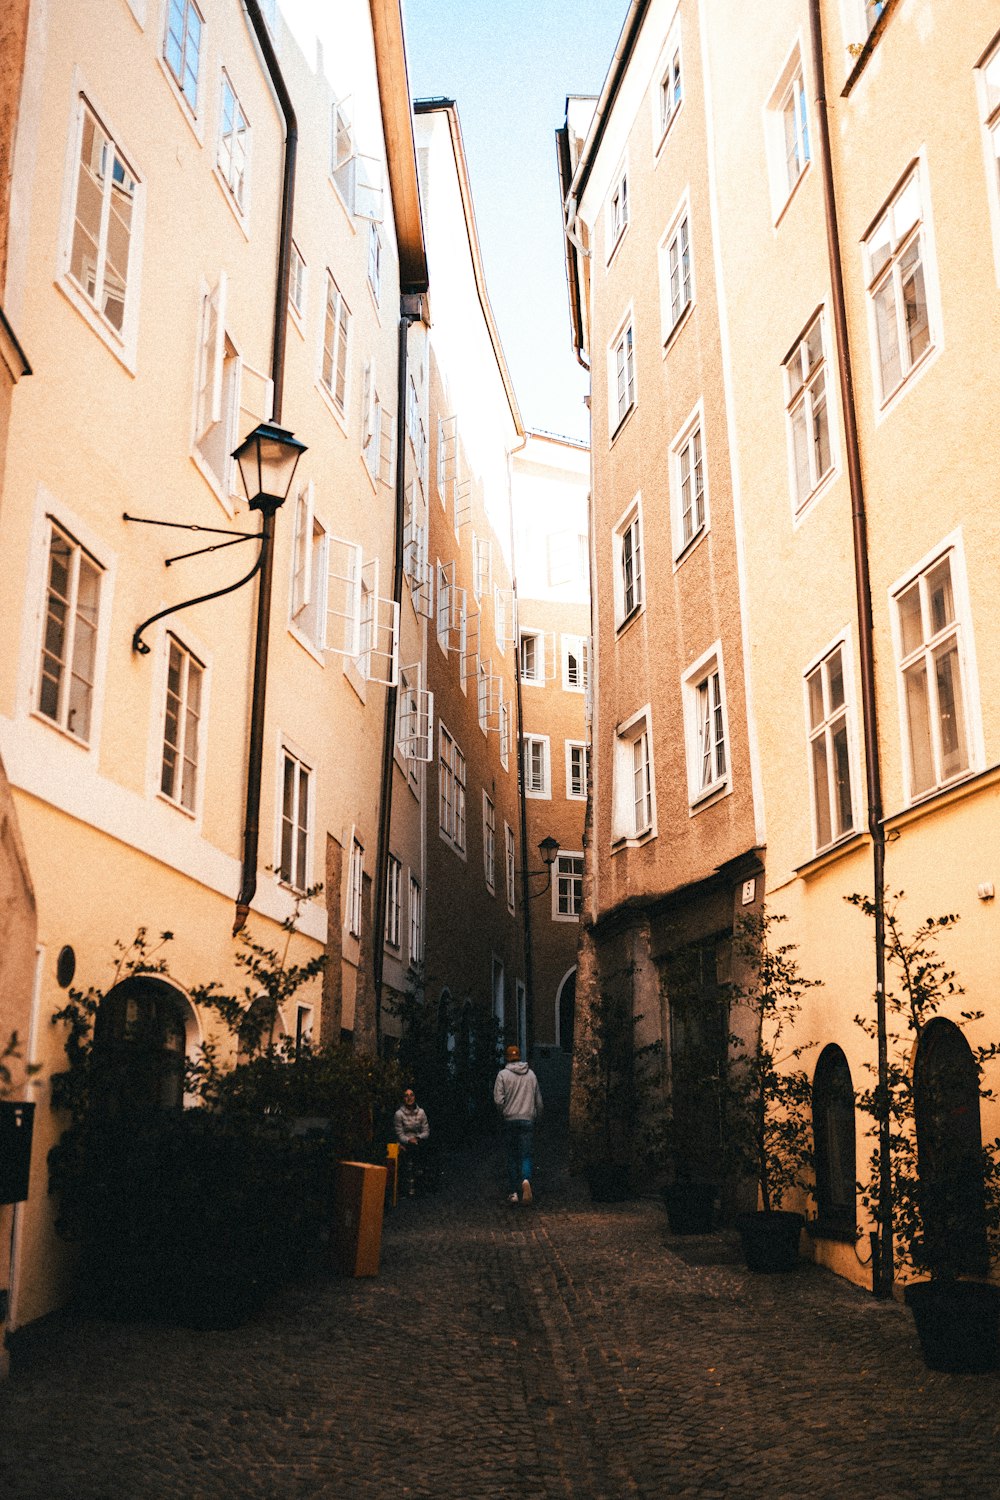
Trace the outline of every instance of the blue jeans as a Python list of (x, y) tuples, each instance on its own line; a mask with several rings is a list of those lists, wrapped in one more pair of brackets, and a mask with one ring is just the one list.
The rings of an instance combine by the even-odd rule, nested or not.
[(534, 1121), (527, 1119), (504, 1119), (503, 1128), (509, 1191), (512, 1193), (517, 1192), (524, 1180), (531, 1181), (532, 1169), (533, 1137)]

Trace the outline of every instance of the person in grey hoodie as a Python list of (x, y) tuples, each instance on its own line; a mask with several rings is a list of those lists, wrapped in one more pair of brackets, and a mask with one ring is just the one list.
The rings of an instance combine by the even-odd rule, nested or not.
[(534, 1126), (542, 1112), (542, 1099), (537, 1077), (526, 1062), (521, 1060), (519, 1047), (510, 1044), (505, 1051), (506, 1066), (497, 1075), (494, 1088), (494, 1101), (500, 1114), (504, 1136), (509, 1191), (508, 1202), (530, 1204), (533, 1198), (531, 1182)]

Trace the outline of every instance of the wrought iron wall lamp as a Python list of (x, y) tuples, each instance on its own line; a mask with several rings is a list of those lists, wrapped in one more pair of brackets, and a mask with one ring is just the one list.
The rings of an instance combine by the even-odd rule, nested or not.
[(551, 888), (551, 874), (560, 846), (557, 840), (551, 836), (547, 836), (541, 840), (537, 846), (543, 863), (543, 869), (535, 871), (529, 869), (517, 873), (530, 877), (544, 876), (546, 883), (537, 891), (528, 895), (528, 899), (534, 899), (546, 893)]
[(261, 511), (262, 521), (260, 532), (249, 533), (189, 523), (134, 516), (123, 512), (124, 521), (225, 536), (232, 539), (166, 558), (165, 566), (251, 541), (260, 542), (260, 550), (251, 570), (232, 584), (160, 610), (137, 627), (132, 638), (132, 649), (140, 655), (149, 654), (150, 647), (143, 637), (146, 630), (159, 620), (187, 608), (237, 591), (257, 575), (269, 557), (273, 516), (287, 498), (298, 462), (306, 447), (289, 431), (269, 423), (260, 423), (231, 455), (237, 461), (250, 509)]

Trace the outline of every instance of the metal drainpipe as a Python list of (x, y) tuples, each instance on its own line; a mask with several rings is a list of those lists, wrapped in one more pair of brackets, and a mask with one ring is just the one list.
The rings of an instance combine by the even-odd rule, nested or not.
[[(382, 1032), (382, 993), (384, 962), (384, 936), (389, 847), (391, 827), (395, 730), (398, 687), (392, 684), (386, 691), (381, 766), (380, 802), (377, 841), (373, 925), (373, 967), (376, 1045), (377, 1054), (381, 1054)], [(398, 359), (394, 547), (393, 599), (398, 607), (402, 604), (404, 541), (406, 416), (405, 410), (408, 363), (408, 331), (411, 324), (420, 318), (419, 298), (404, 294), (401, 298), (401, 310), (398, 333)]]
[(893, 1219), (890, 1124), (885, 1104), (888, 1098), (888, 1059), (885, 988), (885, 930), (884, 926), (885, 850), (876, 695), (872, 606), (863, 479), (851, 361), (827, 107), (820, 0), (810, 0), (811, 36), (816, 76), (816, 101), (821, 143), (821, 164), (831, 283), (831, 296), (837, 339), (839, 373), (852, 510), (854, 557), (858, 618), (869, 830), (872, 838), (875, 930), (876, 1011), (878, 1055), (878, 1090), (883, 1104), (879, 1126), (879, 1254), (873, 1256), (873, 1295), (885, 1299), (893, 1294)]
[[(264, 512), (261, 525), (261, 549), (263, 560), (259, 576), (254, 667), (247, 775), (242, 880), (236, 907), (233, 936), (243, 929), (256, 889), (265, 710), (273, 569), (274, 514)], [(286, 308), (290, 268), (295, 169), (298, 137), (296, 117), (258, 0), (242, 0), (285, 120), (286, 129), (271, 367), (273, 390), (272, 421), (281, 424), (287, 319)]]
[(520, 665), (519, 619), (513, 495), (513, 457), (527, 446), (528, 438), (526, 433), (519, 443), (508, 451), (509, 522), (510, 531), (512, 615), (515, 638), (513, 642), (517, 715), (519, 826), (521, 850), (521, 876), (524, 941), (523, 945), (525, 969), (525, 1057), (529, 1062), (535, 1027), (533, 948), (531, 927), (530, 888), (528, 868), (527, 819), (524, 777), (524, 750), (523, 707)]

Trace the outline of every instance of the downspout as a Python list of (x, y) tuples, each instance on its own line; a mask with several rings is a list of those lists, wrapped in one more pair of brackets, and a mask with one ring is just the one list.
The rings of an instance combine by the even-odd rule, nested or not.
[(516, 566), (513, 490), (513, 456), (526, 448), (528, 437), (526, 433), (517, 444), (508, 451), (508, 473), (512, 588), (513, 642), (517, 720), (517, 777), (521, 858), (521, 894), (523, 921), (523, 946), (525, 970), (525, 1057), (529, 1062), (534, 1033), (534, 984), (527, 832), (527, 819), (524, 777), (524, 741), (523, 706), (520, 659), (519, 618)]
[[(389, 844), (391, 835), (394, 750), (398, 687), (394, 682), (386, 688), (381, 765), (380, 798), (376, 858), (373, 927), (373, 966), (376, 1048), (377, 1055), (381, 1054), (382, 1030), (382, 997)], [(408, 369), (408, 331), (411, 324), (420, 319), (420, 297), (404, 294), (400, 298), (400, 315), (398, 333), (398, 356), (394, 538), (393, 597), (397, 610), (401, 611), (403, 584), (405, 490), (406, 474), (406, 385)]]
[[(259, 575), (254, 666), (247, 773), (242, 881), (236, 907), (233, 936), (244, 927), (257, 886), (257, 872), (264, 737), (264, 726), (273, 570), (274, 512), (263, 512), (261, 527), (262, 564)], [(272, 421), (281, 424), (287, 321), (286, 309), (290, 268), (295, 169), (298, 138), (296, 117), (258, 0), (242, 0), (254, 33), (286, 125), (271, 368), (273, 390)]]
[(816, 76), (816, 99), (821, 145), (821, 163), (831, 285), (831, 296), (837, 342), (839, 379), (843, 411), (848, 474), (851, 495), (869, 830), (872, 839), (875, 930), (876, 1013), (878, 1061), (879, 1129), (879, 1246), (872, 1265), (873, 1295), (885, 1299), (893, 1294), (893, 1219), (890, 1122), (888, 1115), (888, 1053), (886, 1020), (884, 903), (885, 887), (885, 850), (876, 693), (872, 605), (863, 478), (851, 360), (827, 107), (820, 0), (810, 0), (811, 36)]

